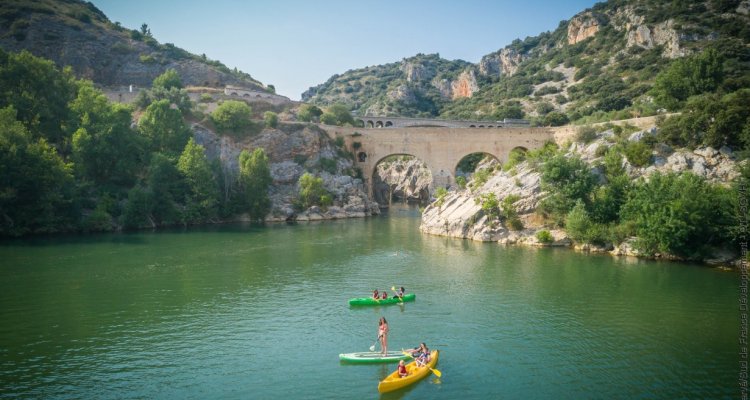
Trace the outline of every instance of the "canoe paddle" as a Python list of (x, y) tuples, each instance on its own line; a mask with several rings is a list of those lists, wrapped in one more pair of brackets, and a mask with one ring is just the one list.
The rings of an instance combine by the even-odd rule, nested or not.
[[(430, 367), (425, 364), (424, 366), (425, 366), (439, 378), (443, 375), (442, 374), (440, 370), (434, 369)], [(402, 353), (413, 359), (415, 358), (411, 355), (411, 354), (407, 352), (402, 349)]]

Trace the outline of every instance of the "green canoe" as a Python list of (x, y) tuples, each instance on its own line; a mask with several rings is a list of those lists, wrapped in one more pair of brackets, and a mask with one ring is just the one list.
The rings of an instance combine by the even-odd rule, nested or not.
[(400, 351), (389, 351), (385, 357), (379, 352), (360, 352), (339, 354), (340, 360), (345, 362), (365, 364), (370, 363), (382, 363), (397, 362), (401, 360), (405, 360), (409, 358), (409, 356)]
[(376, 300), (370, 297), (362, 298), (354, 298), (349, 300), (349, 305), (380, 305), (397, 304), (403, 302), (407, 302), (414, 301), (416, 296), (415, 294), (405, 294), (402, 300), (398, 298), (391, 298)]

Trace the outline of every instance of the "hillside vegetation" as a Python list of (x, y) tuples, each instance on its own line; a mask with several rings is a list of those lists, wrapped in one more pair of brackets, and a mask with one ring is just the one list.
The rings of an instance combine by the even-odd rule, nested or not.
[(192, 54), (170, 43), (161, 44), (154, 39), (146, 23), (137, 29), (130, 29), (110, 20), (91, 3), (78, 0), (3, 0), (0, 10), (0, 48), (14, 52), (26, 50), (37, 56), (54, 61), (58, 67), (70, 66), (77, 77), (88, 79), (103, 86), (126, 86), (131, 84), (147, 88), (155, 78), (169, 69), (177, 70), (186, 85), (220, 87), (229, 84), (264, 90), (263, 85), (248, 74), (228, 67), (218, 61), (211, 60), (204, 55)]
[(656, 0), (611, 0), (594, 6), (561, 23), (555, 30), (513, 42), (505, 47), (485, 56), (476, 64), (441, 59), (438, 55), (419, 55), (395, 63), (348, 71), (304, 92), (303, 99), (316, 104), (345, 103), (360, 115), (431, 116), (443, 118), (499, 120), (505, 118), (530, 118), (538, 125), (562, 125), (570, 122), (583, 123), (652, 115), (662, 110), (682, 111), (691, 96), (712, 93), (720, 97), (750, 86), (750, 6), (747, 1), (732, 0), (686, 1)]

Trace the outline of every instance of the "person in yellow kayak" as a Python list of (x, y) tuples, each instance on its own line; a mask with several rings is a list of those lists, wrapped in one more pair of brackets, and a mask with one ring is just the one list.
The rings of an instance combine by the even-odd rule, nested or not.
[(410, 352), (413, 358), (417, 359), (418, 358), (422, 355), (424, 354), (429, 355), (430, 352), (428, 348), (424, 342), (421, 342), (419, 346), (414, 348)]
[(407, 368), (406, 368), (403, 360), (400, 360), (398, 366), (398, 372), (400, 377), (403, 378), (407, 376), (408, 376), (408, 372)]
[(430, 355), (429, 351), (426, 353), (421, 353), (415, 360), (415, 362), (418, 367), (422, 367), (426, 365), (430, 362)]
[(380, 340), (382, 353), (384, 356), (387, 355), (387, 337), (389, 330), (387, 321), (383, 316), (379, 320), (378, 336)]

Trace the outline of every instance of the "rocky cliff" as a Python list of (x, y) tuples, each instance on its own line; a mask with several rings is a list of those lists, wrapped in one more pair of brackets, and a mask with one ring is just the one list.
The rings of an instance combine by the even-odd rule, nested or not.
[(265, 91), (262, 84), (245, 73), (227, 68), (223, 63), (192, 54), (169, 43), (160, 44), (147, 32), (125, 28), (111, 21), (91, 3), (80, 1), (43, 0), (34, 2), (19, 0), (5, 0), (0, 11), (0, 46), (7, 51), (16, 51), (26, 50), (37, 56), (52, 60), (60, 67), (70, 66), (77, 77), (89, 79), (100, 85), (114, 87), (132, 85), (149, 88), (154, 78), (171, 68), (178, 71), (185, 85), (221, 87), (230, 84)]
[[(644, 109), (651, 115), (658, 109), (649, 93), (658, 73), (665, 69), (673, 59), (690, 55), (709, 47), (719, 48), (732, 68), (733, 79), (746, 80), (750, 73), (746, 48), (750, 46), (748, 0), (679, 2), (668, 0), (613, 0), (597, 4), (560, 23), (556, 29), (514, 41), (484, 56), (475, 64), (420, 55), (395, 63), (348, 71), (302, 94), (304, 100), (325, 105), (342, 101), (361, 114), (367, 112), (380, 115), (407, 116), (429, 115), (443, 118), (493, 120), (524, 117), (535, 119), (541, 124), (561, 124), (544, 116), (551, 112), (564, 113), (567, 120), (578, 120), (593, 114), (618, 111), (622, 114), (618, 119), (644, 115)], [(571, 72), (563, 76), (558, 73), (562, 68)], [(442, 73), (435, 65), (444, 65)]]
[[(483, 183), (477, 185), (470, 181), (467, 188), (449, 192), (443, 199), (432, 203), (424, 210), (420, 227), (422, 233), (506, 244), (573, 246), (573, 241), (568, 238), (564, 230), (551, 230), (552, 242), (542, 244), (537, 238), (536, 233), (545, 228), (544, 220), (537, 212), (540, 203), (548, 194), (542, 188), (540, 174), (534, 162), (525, 161), (506, 172), (496, 167), (492, 176)], [(730, 148), (715, 149), (708, 147), (693, 150), (672, 148), (663, 144), (655, 146), (648, 164), (641, 167), (633, 166), (626, 158), (622, 158), (622, 167), (631, 179), (646, 178), (656, 172), (690, 172), (711, 182), (726, 185), (739, 175), (738, 164)], [(597, 138), (589, 143), (574, 142), (567, 147), (566, 155), (577, 155), (589, 165), (593, 173), (601, 180), (605, 180), (601, 165), (604, 149), (614, 145), (616, 136), (611, 129), (598, 134)], [(508, 224), (489, 217), (482, 209), (480, 199), (486, 194), (493, 194), (500, 200), (510, 196), (517, 196), (518, 200), (513, 205), (523, 226), (515, 229)], [(577, 247), (589, 251), (611, 251), (615, 255), (639, 255), (632, 245), (634, 240), (630, 238), (615, 248), (610, 245), (598, 247), (587, 244)], [(653, 128), (628, 135), (626, 141), (637, 142), (653, 136), (657, 130)]]
[[(272, 210), (266, 221), (300, 221), (360, 217), (379, 214), (378, 204), (370, 200), (362, 180), (350, 176), (353, 170), (353, 162), (342, 153), (324, 132), (315, 125), (301, 124), (281, 124), (278, 129), (266, 128), (256, 135), (242, 139), (219, 135), (199, 124), (192, 124), (193, 135), (197, 143), (203, 145), (209, 159), (220, 161), (226, 173), (233, 177), (239, 172), (238, 157), (242, 150), (251, 151), (256, 148), (263, 148), (269, 159), (273, 183), (269, 193), (272, 203)], [(306, 172), (311, 172), (323, 178), (325, 187), (333, 196), (333, 205), (327, 208), (313, 207), (307, 210), (295, 210), (294, 203), (298, 195), (297, 181)], [(335, 168), (323, 168), (323, 163), (332, 159), (335, 163)]]
[(379, 163), (373, 179), (373, 197), (382, 206), (387, 206), (392, 202), (398, 201), (423, 203), (429, 201), (430, 197), (429, 187), (432, 183), (432, 176), (427, 166), (421, 161), (413, 157), (403, 156), (394, 156)]

